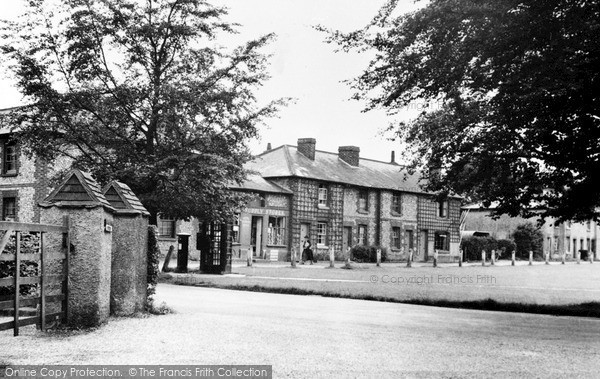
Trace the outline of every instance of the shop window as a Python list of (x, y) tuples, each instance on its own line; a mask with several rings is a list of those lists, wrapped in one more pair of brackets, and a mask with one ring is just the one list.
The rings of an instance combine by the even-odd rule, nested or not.
[(16, 198), (14, 197), (4, 197), (2, 200), (2, 220), (5, 221), (16, 221)]
[(275, 217), (271, 216), (268, 221), (267, 245), (286, 245), (286, 217)]
[(447, 232), (436, 232), (435, 235), (434, 245), (434, 249), (439, 250), (445, 251), (449, 251), (449, 233)]
[(175, 224), (176, 222), (174, 218), (160, 216), (159, 219), (158, 223), (159, 233), (159, 237), (168, 238), (175, 238)]
[(401, 247), (401, 228), (397, 227), (393, 227), (392, 230), (392, 247), (396, 249), (400, 249)]
[(240, 231), (239, 233), (240, 223), (240, 214), (234, 214), (233, 220), (232, 235), (232, 243), (239, 243), (239, 237)]
[(323, 222), (319, 222), (317, 225), (317, 244), (320, 245), (326, 245), (327, 243), (327, 224)]

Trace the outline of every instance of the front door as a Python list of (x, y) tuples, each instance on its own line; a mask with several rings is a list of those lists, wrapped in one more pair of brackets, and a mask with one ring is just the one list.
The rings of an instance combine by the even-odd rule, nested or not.
[(420, 258), (424, 261), (428, 261), (428, 242), (429, 240), (428, 235), (428, 231), (424, 229), (421, 233), (421, 239), (420, 248), (422, 255)]
[(303, 222), (300, 226), (300, 236), (298, 252), (299, 252), (298, 257), (302, 258), (303, 246), (304, 238), (305, 236), (309, 236), (309, 241), (310, 239), (312, 243), (312, 240), (310, 234), (310, 224), (304, 223)]
[(352, 246), (352, 228), (350, 227), (344, 227), (343, 230), (343, 255), (344, 253), (345, 255), (348, 250), (348, 248)]
[(262, 241), (262, 217), (253, 216), (252, 219), (251, 242), (251, 248), (253, 252), (254, 257), (261, 257)]

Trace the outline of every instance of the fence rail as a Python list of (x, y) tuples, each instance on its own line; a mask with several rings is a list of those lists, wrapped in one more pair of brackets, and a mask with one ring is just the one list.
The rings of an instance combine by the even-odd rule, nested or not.
[[(66, 321), (68, 310), (68, 276), (70, 248), (70, 220), (66, 216), (63, 225), (53, 225), (0, 221), (0, 232), (5, 232), (0, 239), (0, 263), (8, 267), (8, 263), (14, 262), (12, 276), (0, 278), (0, 288), (12, 288), (12, 293), (8, 296), (3, 296), (0, 300), (0, 312), (12, 312), (13, 321), (0, 322), (0, 331), (14, 329), (14, 335), (18, 336), (20, 327), (35, 324), (45, 331), (47, 323), (59, 320)], [(62, 233), (61, 253), (49, 253), (45, 245), (47, 233)], [(24, 252), (21, 245), (23, 235), (38, 235), (39, 241), (34, 249), (38, 252)], [(62, 261), (62, 274), (47, 274), (49, 261)], [(35, 275), (21, 276), (22, 262), (25, 268), (27, 263), (37, 264), (37, 271)], [(21, 295), (21, 289), (23, 285), (34, 285), (38, 287), (35, 295)], [(47, 304), (61, 302), (60, 312), (47, 313)], [(60, 294), (48, 294), (48, 286), (60, 287)], [(14, 235), (14, 251), (4, 252)], [(25, 311), (35, 311), (35, 316), (20, 316)]]

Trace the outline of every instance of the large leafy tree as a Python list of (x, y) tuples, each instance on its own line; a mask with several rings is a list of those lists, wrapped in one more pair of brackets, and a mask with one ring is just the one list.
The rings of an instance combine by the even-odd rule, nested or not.
[(397, 15), (398, 0), (391, 0), (366, 28), (350, 33), (330, 32), (329, 40), (339, 44), (343, 50), (359, 49), (374, 52), (374, 58), (361, 75), (350, 82), (356, 92), (355, 98), (368, 102), (366, 109), (384, 108), (392, 115), (414, 102), (431, 105), (411, 122), (398, 122), (389, 129), (409, 146), (406, 153), (413, 166), (422, 168), (427, 189), (444, 193), (457, 193), (486, 204), (495, 203), (497, 213), (530, 216), (533, 208), (544, 208), (542, 216), (554, 216), (562, 220), (599, 218), (600, 188), (593, 180), (600, 170), (600, 3), (596, 0), (430, 0), (416, 12)]
[(227, 11), (200, 0), (32, 0), (23, 21), (3, 24), (2, 51), (18, 82), (18, 87), (30, 104), (12, 113), (14, 124), (20, 126), (18, 137), (28, 150), (47, 160), (68, 155), (76, 166), (91, 171), (101, 182), (116, 178), (130, 185), (154, 217), (158, 213), (179, 218), (198, 217), (221, 220), (247, 200), (241, 195), (228, 191), (228, 186), (245, 178), (243, 165), (250, 157), (246, 142), (257, 135), (257, 125), (276, 112), (281, 100), (259, 106), (253, 93), (268, 78), (266, 72), (267, 60), (261, 49), (274, 36), (268, 35), (229, 51), (219, 46), (217, 36), (221, 33), (235, 33), (235, 26), (222, 21)]

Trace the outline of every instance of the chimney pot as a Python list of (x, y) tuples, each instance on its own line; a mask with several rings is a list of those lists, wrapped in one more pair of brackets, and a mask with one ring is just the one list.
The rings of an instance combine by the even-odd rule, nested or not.
[(338, 149), (338, 154), (340, 159), (341, 159), (350, 165), (355, 167), (359, 167), (359, 158), (360, 148), (356, 146), (340, 146)]
[(273, 148), (272, 147), (271, 143), (268, 143), (267, 146), (266, 150), (269, 151)]
[(312, 138), (299, 138), (297, 142), (298, 153), (299, 152), (311, 160), (315, 161), (315, 155), (316, 139)]
[(396, 163), (395, 160), (395, 151), (391, 151), (391, 163)]

